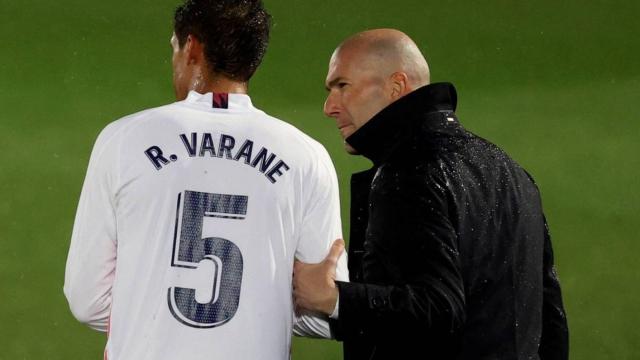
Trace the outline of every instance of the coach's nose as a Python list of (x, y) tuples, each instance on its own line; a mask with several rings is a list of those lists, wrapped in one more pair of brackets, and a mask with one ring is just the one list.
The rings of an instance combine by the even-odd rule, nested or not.
[(332, 118), (337, 118), (340, 112), (340, 108), (339, 103), (337, 96), (338, 94), (332, 89), (328, 94), (328, 95), (325, 101), (323, 110), (325, 115)]

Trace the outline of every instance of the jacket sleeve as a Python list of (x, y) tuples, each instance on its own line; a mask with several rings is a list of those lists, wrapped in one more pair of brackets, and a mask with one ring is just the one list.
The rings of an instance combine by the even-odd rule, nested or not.
[(568, 327), (566, 315), (563, 305), (560, 286), (554, 264), (552, 248), (548, 225), (545, 218), (545, 236), (543, 260), (543, 314), (541, 343), (539, 349), (540, 360), (567, 360), (569, 357), (569, 340)]
[[(377, 283), (339, 283), (339, 319), (332, 322), (332, 329), (339, 341), (367, 337), (375, 339), (403, 338), (428, 335), (433, 335), (437, 338), (451, 336), (460, 330), (465, 320), (465, 309), (463, 283), (460, 270), (457, 235), (449, 218), (449, 198), (442, 181), (436, 180), (431, 176), (392, 174), (378, 176), (372, 185), (370, 215), (367, 232), (365, 269), (365, 281), (387, 278)], [(375, 263), (370, 268), (366, 268), (369, 263)]]

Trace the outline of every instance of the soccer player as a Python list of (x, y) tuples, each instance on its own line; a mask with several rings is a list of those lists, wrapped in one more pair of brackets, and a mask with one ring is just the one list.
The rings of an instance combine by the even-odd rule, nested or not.
[[(110, 359), (288, 359), (292, 334), (330, 337), (326, 318), (310, 316), (294, 316), (291, 283), (294, 258), (315, 263), (322, 261), (336, 238), (342, 238), (336, 173), (327, 152), (321, 145), (292, 126), (255, 108), (247, 94), (248, 83), (266, 51), (271, 20), (260, 1), (188, 0), (175, 11), (174, 33), (172, 37), (174, 85), (178, 102), (128, 116), (109, 125), (100, 133), (92, 152), (77, 211), (66, 268), (64, 291), (75, 318), (97, 330), (109, 332), (104, 357)], [(341, 243), (330, 250), (338, 265), (337, 280), (348, 279)]]

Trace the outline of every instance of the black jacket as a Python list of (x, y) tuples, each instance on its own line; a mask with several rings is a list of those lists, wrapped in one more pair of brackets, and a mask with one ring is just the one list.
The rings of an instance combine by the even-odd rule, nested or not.
[(551, 244), (538, 190), (531, 177), (498, 147), (464, 129), (455, 116), (456, 92), (452, 84), (440, 83), (420, 88), (395, 102), (383, 110), (348, 138), (346, 142), (375, 163), (373, 169), (352, 176), (351, 232), (349, 248), (350, 283), (339, 282), (339, 320), (330, 323), (335, 336), (344, 342), (345, 359), (568, 359), (568, 331), (558, 280), (554, 270)]

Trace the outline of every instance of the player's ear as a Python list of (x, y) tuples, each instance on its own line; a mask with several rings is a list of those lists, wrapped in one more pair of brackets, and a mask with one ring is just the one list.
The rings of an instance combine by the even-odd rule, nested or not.
[(391, 88), (391, 97), (394, 101), (403, 96), (410, 91), (408, 84), (408, 77), (406, 73), (402, 72), (395, 72), (390, 76)]
[(196, 37), (191, 34), (189, 34), (186, 41), (185, 46), (185, 51), (188, 58), (188, 64), (197, 64), (201, 62), (204, 57), (204, 48), (202, 43)]

